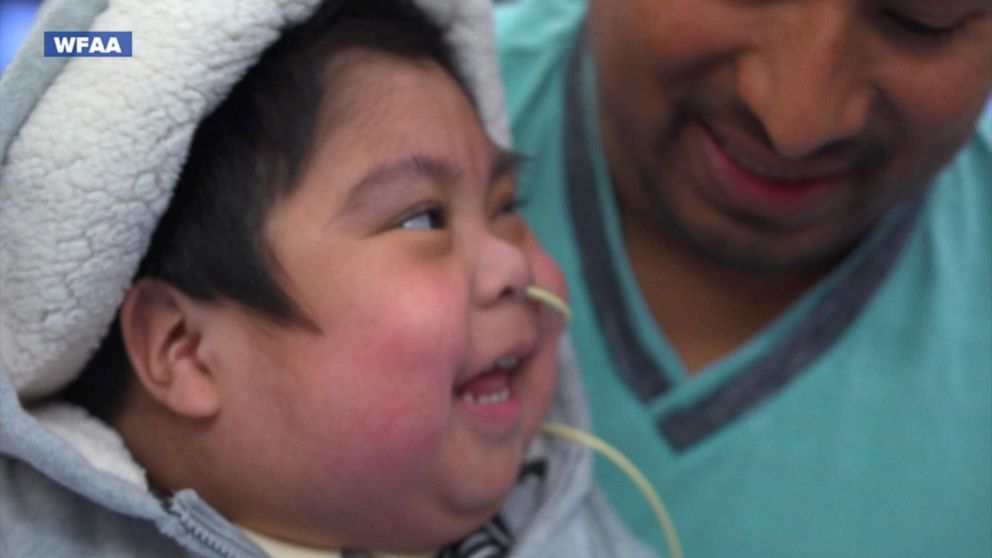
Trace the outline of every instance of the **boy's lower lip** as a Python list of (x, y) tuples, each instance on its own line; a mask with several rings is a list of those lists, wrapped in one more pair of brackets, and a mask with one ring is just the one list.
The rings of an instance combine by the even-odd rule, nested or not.
[(758, 173), (744, 166), (733, 158), (721, 143), (705, 125), (695, 123), (693, 131), (701, 145), (703, 159), (709, 175), (710, 192), (721, 205), (728, 205), (735, 211), (773, 223), (780, 220), (787, 222), (815, 209), (826, 193), (838, 186), (845, 178), (845, 174), (827, 174), (789, 178), (782, 178)]

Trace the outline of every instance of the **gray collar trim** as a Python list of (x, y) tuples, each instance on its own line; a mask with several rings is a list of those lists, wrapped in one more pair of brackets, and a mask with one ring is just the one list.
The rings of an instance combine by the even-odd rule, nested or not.
[(597, 202), (595, 171), (590, 155), (592, 140), (589, 136), (582, 93), (582, 76), (585, 47), (584, 32), (580, 31), (568, 63), (564, 109), (565, 116), (563, 141), (565, 156), (567, 188), (567, 204), (574, 236), (579, 249), (581, 270), (590, 293), (599, 327), (607, 341), (617, 372), (642, 401), (649, 401), (668, 391), (671, 384), (647, 352), (637, 341), (633, 325), (622, 310), (622, 291), (620, 279), (613, 271), (609, 246), (604, 231), (605, 223)]
[[(730, 378), (704, 398), (667, 412), (657, 423), (658, 430), (676, 451), (687, 449), (759, 405), (784, 387), (831, 346), (863, 309), (896, 262), (913, 230), (923, 201), (923, 197), (893, 211), (880, 234), (870, 240), (873, 244), (824, 297), (764, 355)], [(662, 368), (639, 341), (632, 324), (624, 310), (621, 282), (612, 264), (603, 218), (596, 193), (595, 170), (590, 155), (594, 140), (590, 136), (581, 78), (587, 58), (584, 33), (580, 33), (571, 54), (566, 79), (564, 141), (566, 155), (567, 201), (584, 277), (597, 320), (618, 374), (642, 402), (648, 403), (669, 391), (672, 385)]]

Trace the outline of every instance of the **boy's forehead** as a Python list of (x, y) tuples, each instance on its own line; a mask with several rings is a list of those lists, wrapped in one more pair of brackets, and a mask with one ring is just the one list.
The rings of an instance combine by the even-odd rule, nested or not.
[(453, 83), (461, 94), (471, 101), (471, 97), (459, 81), (439, 61), (427, 56), (402, 56), (362, 46), (350, 46), (331, 54), (325, 62), (320, 81), (321, 88), (318, 112), (318, 134), (314, 143), (319, 144), (337, 131), (349, 125), (358, 125), (365, 129), (371, 129), (384, 120), (409, 120), (409, 112), (427, 110), (425, 106), (403, 101), (412, 87), (425, 87), (424, 83), (410, 80), (410, 76), (416, 73), (421, 81), (426, 73), (429, 89), (436, 89), (444, 80)]
[(330, 212), (325, 223), (355, 223), (397, 205), (403, 197), (412, 196), (427, 184), (443, 195), (469, 191), (489, 196), (494, 184), (516, 170), (521, 157), (494, 140), (464, 83), (444, 64), (427, 55), (403, 56), (363, 46), (349, 46), (338, 49), (324, 59), (316, 121), (299, 174), (277, 203), (281, 205), (306, 192), (322, 192)]

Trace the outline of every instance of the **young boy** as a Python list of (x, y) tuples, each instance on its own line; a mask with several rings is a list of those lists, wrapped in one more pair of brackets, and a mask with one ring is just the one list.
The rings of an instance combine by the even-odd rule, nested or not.
[[(553, 398), (561, 318), (525, 296), (531, 284), (562, 293), (562, 278), (515, 211), (514, 158), (486, 135), (442, 29), (408, 1), (325, 2), (301, 24), (289, 26), (237, 83), (198, 126), (170, 200), (109, 332), (82, 371), (70, 365), (72, 346), (50, 363), (31, 365), (25, 331), (48, 327), (26, 319), (30, 297), (4, 298), (3, 452), (0, 551), (5, 556), (175, 556), (239, 556), (398, 552), (450, 556), (631, 556), (643, 551), (623, 533), (590, 487), (587, 453), (533, 437)], [(32, 164), (39, 143), (30, 128), (58, 100), (46, 94), (7, 153), (2, 198), (8, 208), (29, 204)], [(89, 252), (81, 267), (64, 272), (80, 300), (101, 289), (100, 268), (118, 265), (120, 247), (98, 245), (99, 227), (129, 226), (133, 213), (77, 231)], [(37, 265), (24, 217), (5, 225), (4, 282), (18, 292)], [(572, 370), (564, 363), (554, 412), (559, 420), (582, 422)], [(78, 127), (102, 127), (116, 115), (99, 107), (82, 107), (74, 119), (56, 123), (70, 139)], [(197, 77), (230, 63), (203, 52), (202, 66), (186, 74), (189, 104), (209, 106)], [(113, 179), (98, 204), (114, 204), (119, 193), (152, 205), (164, 201), (146, 191), (139, 177), (122, 189)], [(226, 18), (194, 25), (221, 25), (227, 38), (250, 30), (236, 12), (258, 7), (242, 4)], [(103, 24), (133, 21), (135, 6), (122, 2), (101, 15)], [(94, 178), (84, 162), (69, 161), (71, 184)], [(104, 67), (73, 60), (65, 69), (99, 77)], [(60, 204), (71, 204), (81, 190), (50, 188)], [(302, 18), (308, 10), (297, 6), (271, 18)], [(180, 121), (188, 104), (162, 107)], [(135, 135), (161, 132), (127, 121)], [(161, 154), (152, 151), (145, 163), (152, 169)], [(59, 166), (61, 153), (40, 155)], [(173, 140), (166, 128), (158, 146)], [(145, 36), (135, 31), (136, 52)], [(93, 422), (79, 406), (103, 420)]]

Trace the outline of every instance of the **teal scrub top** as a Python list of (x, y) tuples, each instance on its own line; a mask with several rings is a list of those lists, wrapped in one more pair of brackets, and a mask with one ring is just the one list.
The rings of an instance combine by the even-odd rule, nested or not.
[[(736, 351), (689, 377), (642, 299), (624, 251), (616, 205), (595, 125), (595, 69), (579, 43), (586, 5), (581, 0), (519, 0), (496, 7), (497, 41), (515, 147), (530, 159), (518, 175), (527, 218), (568, 279), (574, 315), (569, 327), (583, 373), (595, 432), (625, 453), (648, 477), (668, 504), (688, 557), (992, 557), (992, 115), (984, 114), (972, 140), (935, 180), (926, 199), (895, 208), (859, 248), (773, 322)], [(630, 528), (661, 552), (665, 547), (648, 505), (626, 477), (606, 463), (597, 464), (597, 480)]]

